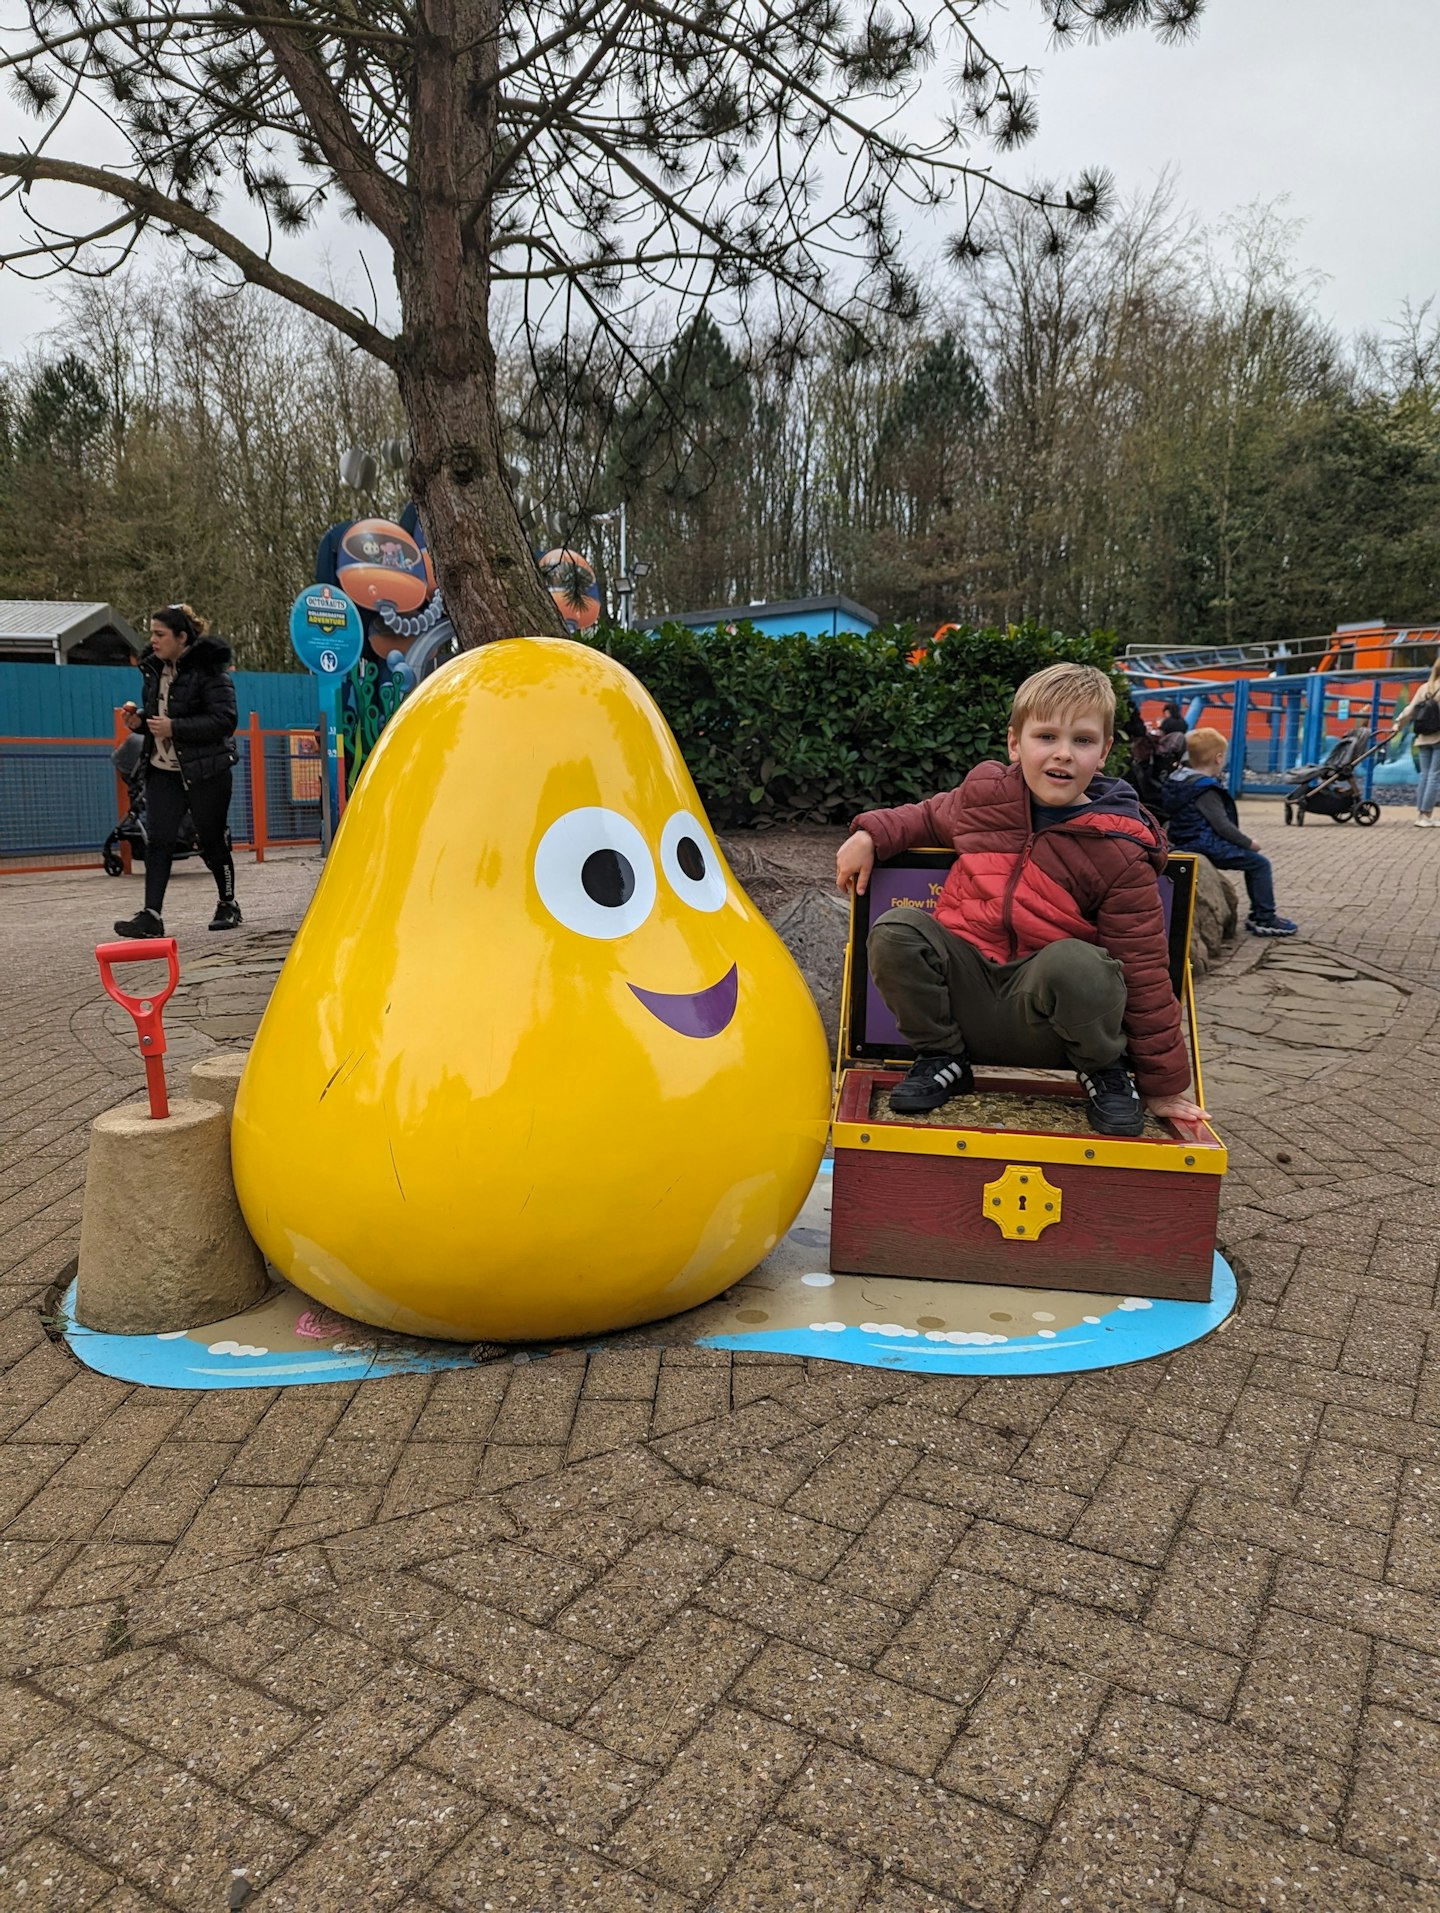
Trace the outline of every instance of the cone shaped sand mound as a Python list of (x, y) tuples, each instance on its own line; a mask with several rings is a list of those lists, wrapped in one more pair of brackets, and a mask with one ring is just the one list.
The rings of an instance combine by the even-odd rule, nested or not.
[(830, 1069), (818, 1013), (789, 953), (728, 872), (665, 720), (637, 681), (606, 655), (561, 639), (512, 639), (446, 664), (392, 719), (362, 778), (261, 1025), (235, 1102), (234, 1177), (248, 1225), (273, 1265), (318, 1301), (377, 1326), (456, 1339), (537, 1339), (599, 1332), (653, 1319), (702, 1303), (759, 1263), (790, 1225), (811, 1186), (826, 1136)]

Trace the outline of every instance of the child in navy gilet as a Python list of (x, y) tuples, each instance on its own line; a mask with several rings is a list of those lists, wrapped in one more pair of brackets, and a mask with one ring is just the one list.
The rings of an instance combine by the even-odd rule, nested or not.
[(1296, 934), (1298, 925), (1276, 913), (1271, 862), (1239, 827), (1236, 806), (1221, 778), (1227, 751), (1226, 738), (1216, 730), (1202, 727), (1190, 732), (1186, 740), (1188, 765), (1170, 774), (1163, 786), (1167, 831), (1172, 849), (1200, 852), (1218, 868), (1243, 872), (1250, 904), (1246, 930), (1259, 936), (1284, 937)]

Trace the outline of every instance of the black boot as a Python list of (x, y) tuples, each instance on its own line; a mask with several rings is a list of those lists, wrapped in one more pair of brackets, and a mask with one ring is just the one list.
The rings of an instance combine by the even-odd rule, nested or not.
[(119, 937), (136, 940), (163, 937), (165, 933), (163, 920), (158, 913), (143, 907), (133, 918), (114, 922), (114, 933)]
[(232, 900), (222, 900), (218, 903), (208, 927), (210, 931), (220, 931), (238, 927), (244, 922), (238, 902)]

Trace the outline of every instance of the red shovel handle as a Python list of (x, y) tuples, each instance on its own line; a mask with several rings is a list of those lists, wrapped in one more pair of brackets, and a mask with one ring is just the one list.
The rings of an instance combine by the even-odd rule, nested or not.
[[(163, 1062), (166, 1045), (162, 1016), (164, 1006), (179, 983), (178, 946), (172, 937), (118, 941), (97, 946), (96, 953), (102, 984), (108, 995), (131, 1015), (135, 1022), (145, 1066), (152, 1118), (167, 1118), (169, 1109)], [(148, 995), (131, 995), (122, 990), (114, 978), (112, 965), (146, 960), (166, 962), (168, 978), (162, 990)]]

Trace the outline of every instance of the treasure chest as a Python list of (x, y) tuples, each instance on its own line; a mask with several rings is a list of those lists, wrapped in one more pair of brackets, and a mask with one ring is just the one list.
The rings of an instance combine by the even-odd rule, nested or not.
[[(837, 1057), (830, 1267), (838, 1273), (902, 1276), (1197, 1301), (1210, 1298), (1224, 1148), (1211, 1126), (1147, 1118), (1141, 1139), (1106, 1138), (1089, 1129), (1083, 1092), (1072, 1072), (975, 1068), (976, 1093), (926, 1117), (894, 1116), (888, 1094), (914, 1059), (868, 973), (866, 945), (870, 924), (891, 907), (932, 909), (955, 853), (944, 849), (918, 849), (876, 867), (864, 897), (853, 897)], [(1189, 952), (1196, 877), (1194, 856), (1172, 855), (1159, 880), (1169, 945), (1171, 977), (1180, 1006), (1198, 1103), (1203, 1096)]]

